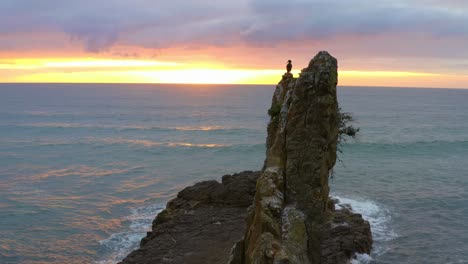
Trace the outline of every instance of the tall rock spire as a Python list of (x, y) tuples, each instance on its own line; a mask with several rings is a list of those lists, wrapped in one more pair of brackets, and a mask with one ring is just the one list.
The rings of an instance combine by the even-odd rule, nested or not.
[(313, 58), (297, 79), (286, 73), (276, 88), (269, 113), (271, 117), (268, 127), (267, 154), (262, 174), (257, 183), (257, 189), (253, 207), (248, 220), (244, 243), (244, 263), (320, 263), (320, 236), (317, 228), (327, 219), (328, 211), (329, 188), (328, 183), (329, 172), (335, 164), (338, 136), (338, 107), (336, 91), (337, 79), (337, 60), (327, 52), (321, 51)]
[[(127, 256), (121, 263), (126, 264), (174, 263), (243, 264), (348, 264), (355, 253), (370, 253), (372, 240), (369, 223), (345, 207), (335, 211), (335, 201), (329, 198), (328, 178), (330, 170), (335, 165), (338, 136), (341, 116), (338, 112), (336, 89), (337, 79), (337, 61), (326, 52), (319, 52), (296, 80), (291, 73), (284, 74), (273, 95), (271, 107), (268, 112), (271, 118), (268, 127), (266, 158), (262, 172), (244, 172), (236, 176), (224, 175), (221, 183), (210, 181), (198, 183), (181, 191), (154, 220), (152, 229), (141, 242), (141, 247)], [(246, 215), (247, 221), (245, 227), (243, 219)]]

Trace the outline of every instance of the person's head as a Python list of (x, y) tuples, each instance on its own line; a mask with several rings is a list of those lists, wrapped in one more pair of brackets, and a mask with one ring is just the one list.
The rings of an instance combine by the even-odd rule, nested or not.
[(293, 61), (289, 60), (288, 59), (288, 63), (291, 63)]

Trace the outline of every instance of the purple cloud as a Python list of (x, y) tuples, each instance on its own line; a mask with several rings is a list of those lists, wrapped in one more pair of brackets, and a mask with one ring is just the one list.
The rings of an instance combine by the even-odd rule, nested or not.
[(461, 10), (459, 1), (452, 1), (443, 6), (441, 1), (412, 1), (410, 5), (407, 1), (381, 1), (359, 0), (340, 1), (296, 0), (292, 1), (272, 0), (252, 0), (253, 7), (257, 15), (256, 21), (246, 33), (246, 38), (254, 42), (271, 41), (281, 41), (292, 38), (301, 39), (316, 39), (329, 38), (339, 35), (377, 35), (389, 33), (422, 33), (441, 37), (445, 36), (468, 37), (468, 10), (468, 5), (463, 5)]
[[(401, 0), (389, 1), (361, 0), (252, 0), (228, 1), (196, 0), (192, 1), (176, 0), (169, 1), (141, 0), (82, 0), (78, 1), (34, 0), (1, 0), (0, 5), (0, 34), (46, 31), (65, 33), (73, 39), (83, 42), (84, 48), (90, 52), (99, 52), (119, 43), (157, 49), (178, 45), (185, 45), (193, 48), (206, 45), (221, 46), (243, 43), (253, 46), (262, 45), (273, 46), (280, 43), (291, 43), (295, 41), (331, 40), (336, 37), (349, 35), (365, 38), (390, 34), (404, 34), (409, 37), (413, 35), (426, 35), (428, 39), (435, 38), (448, 38), (460, 41), (468, 39), (468, 3), (463, 0), (425, 0), (405, 1)], [(440, 48), (429, 42), (433, 49)], [(0, 42), (0, 49), (4, 48)]]

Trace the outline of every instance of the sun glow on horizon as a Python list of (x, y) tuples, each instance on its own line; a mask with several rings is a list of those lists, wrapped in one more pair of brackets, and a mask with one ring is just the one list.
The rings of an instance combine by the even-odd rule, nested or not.
[[(170, 61), (141, 60), (137, 59), (109, 59), (87, 58), (64, 58), (46, 59), (23, 58), (11, 60), (0, 59), (0, 82), (41, 83), (165, 83), (198, 84), (276, 84), (284, 73), (282, 69), (248, 69), (231, 68), (223, 64), (209, 62), (189, 63), (182, 63)], [(423, 83), (433, 83), (443, 87), (444, 83), (453, 83), (455, 88), (457, 83), (463, 84), (468, 80), (468, 76), (457, 76), (434, 73), (394, 71), (344, 70), (339, 70), (339, 85), (386, 86), (417, 86)], [(296, 70), (292, 73), (297, 77), (300, 70)]]

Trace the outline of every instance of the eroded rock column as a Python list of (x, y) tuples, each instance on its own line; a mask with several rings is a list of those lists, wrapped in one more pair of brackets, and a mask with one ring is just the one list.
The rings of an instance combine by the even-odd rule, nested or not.
[(320, 237), (317, 233), (317, 228), (327, 217), (329, 189), (328, 182), (329, 171), (335, 165), (338, 134), (338, 107), (336, 94), (337, 76), (337, 60), (325, 52), (320, 52), (310, 62), (297, 79), (293, 78), (291, 74), (285, 74), (275, 91), (269, 112), (271, 119), (268, 126), (267, 155), (263, 171), (257, 183), (255, 200), (249, 216), (244, 242), (239, 245), (243, 247), (243, 263), (320, 263)]

